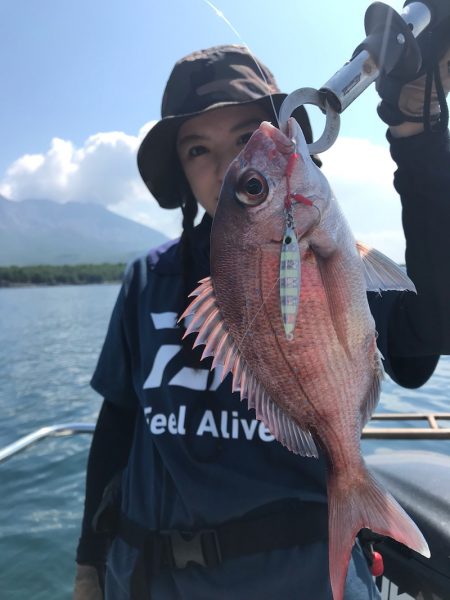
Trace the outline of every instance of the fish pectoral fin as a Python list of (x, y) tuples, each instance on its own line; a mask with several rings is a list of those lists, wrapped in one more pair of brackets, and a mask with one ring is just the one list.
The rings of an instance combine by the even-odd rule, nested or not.
[(345, 290), (342, 284), (343, 283), (339, 273), (334, 267), (332, 263), (332, 259), (326, 259), (317, 254), (313, 251), (315, 254), (324, 289), (332, 324), (337, 338), (347, 357), (351, 357), (351, 353), (348, 341), (348, 333), (346, 324), (341, 315), (345, 314), (348, 301)]
[(407, 290), (417, 292), (414, 284), (403, 269), (392, 260), (377, 250), (368, 246), (361, 242), (357, 241), (356, 246), (363, 262), (367, 291), (396, 290)]
[(304, 456), (319, 458), (317, 448), (310, 432), (302, 430), (292, 418), (288, 415), (273, 401), (260, 383), (254, 376), (228, 330), (222, 318), (215, 296), (211, 278), (209, 277), (200, 282), (199, 287), (190, 295), (195, 297), (179, 320), (190, 317), (185, 336), (196, 331), (197, 335), (194, 345), (206, 345), (202, 357), (213, 356), (212, 368), (222, 368), (222, 381), (228, 373), (232, 373), (232, 390), (240, 393), (241, 400), (247, 398), (249, 408), (255, 408), (256, 418), (263, 422), (276, 439), (294, 453)]

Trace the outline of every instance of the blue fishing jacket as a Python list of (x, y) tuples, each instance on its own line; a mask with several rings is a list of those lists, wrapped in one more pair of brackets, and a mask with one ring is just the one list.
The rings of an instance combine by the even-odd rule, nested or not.
[[(218, 374), (210, 371), (208, 363), (200, 369), (187, 366), (181, 342), (183, 331), (177, 324), (177, 316), (180, 312), (183, 286), (179, 244), (172, 243), (139, 260), (129, 268), (113, 314), (106, 340), (92, 383), (93, 387), (110, 401), (120, 405), (136, 402), (139, 406), (128, 466), (123, 476), (122, 511), (128, 518), (149, 530), (160, 531), (172, 530), (195, 531), (244, 516), (257, 508), (285, 499), (297, 499), (303, 502), (326, 503), (326, 480), (324, 459), (303, 458), (293, 454), (276, 441), (271, 434), (231, 389), (231, 375), (221, 383)], [(307, 547), (273, 552), (232, 560), (212, 569), (191, 565), (184, 569), (163, 573), (152, 579), (151, 598), (206, 598), (272, 598), (276, 592), (294, 600), (301, 589), (305, 598), (329, 599), (327, 544), (323, 541)], [(130, 598), (130, 578), (138, 551), (117, 537), (110, 551), (106, 583), (108, 600)], [(207, 269), (210, 221), (206, 215), (193, 237), (197, 268)], [(367, 564), (358, 547), (355, 551), (358, 561), (358, 571), (352, 563), (350, 580), (356, 579), (367, 599), (367, 590), (372, 584)], [(311, 577), (313, 563), (316, 577)]]

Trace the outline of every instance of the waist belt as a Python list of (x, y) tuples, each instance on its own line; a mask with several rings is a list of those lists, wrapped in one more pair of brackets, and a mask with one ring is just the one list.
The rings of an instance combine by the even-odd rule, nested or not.
[(122, 514), (119, 519), (118, 535), (129, 545), (140, 550), (135, 567), (132, 580), (132, 599), (148, 597), (149, 591), (148, 578), (166, 569), (181, 569), (192, 563), (207, 567), (214, 567), (226, 560), (269, 551), (314, 543), (328, 539), (327, 514), (327, 504), (293, 501), (271, 504), (260, 511), (248, 515), (243, 518), (222, 523), (213, 528), (194, 531), (152, 531), (143, 527)]

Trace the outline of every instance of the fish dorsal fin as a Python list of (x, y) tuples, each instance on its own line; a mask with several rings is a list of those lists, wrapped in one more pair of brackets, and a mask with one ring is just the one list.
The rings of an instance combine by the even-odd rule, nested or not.
[(363, 262), (367, 289), (367, 291), (396, 290), (407, 290), (417, 292), (413, 283), (402, 268), (382, 253), (368, 246), (361, 242), (357, 241), (356, 246)]
[(197, 336), (194, 346), (205, 345), (202, 359), (208, 356), (213, 356), (212, 368), (222, 367), (221, 380), (230, 372), (232, 373), (232, 392), (240, 392), (241, 400), (247, 399), (249, 408), (254, 408), (257, 419), (261, 420), (276, 439), (294, 453), (310, 457), (318, 457), (318, 452), (311, 433), (300, 428), (295, 421), (272, 400), (250, 370), (221, 317), (215, 296), (211, 278), (209, 277), (200, 281), (195, 291), (190, 294), (195, 298), (181, 316), (180, 320), (190, 317), (186, 330), (185, 336), (195, 332)]

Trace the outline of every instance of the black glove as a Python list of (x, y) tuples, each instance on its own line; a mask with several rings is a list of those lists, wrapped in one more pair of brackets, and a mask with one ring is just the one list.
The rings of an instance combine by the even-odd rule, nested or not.
[[(424, 130), (446, 129), (448, 125), (448, 109), (446, 98), (450, 90), (450, 47), (443, 52), (442, 48), (437, 48), (430, 36), (421, 43), (423, 62), (419, 77), (413, 81), (405, 82), (399, 77), (388, 76), (380, 77), (377, 83), (377, 91), (383, 100), (378, 107), (378, 113), (382, 120), (389, 125), (399, 125), (406, 122), (424, 123)], [(450, 42), (447, 38), (446, 45)]]

